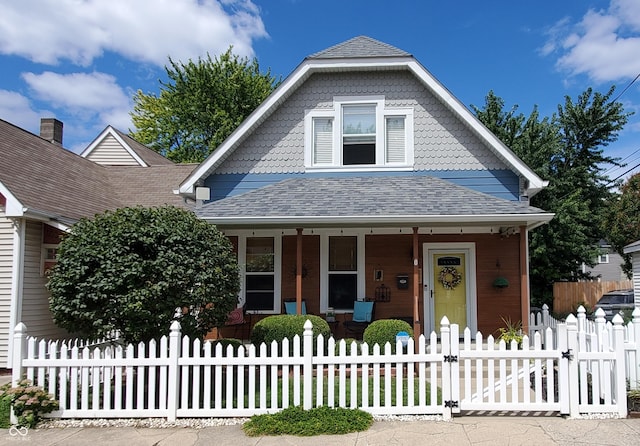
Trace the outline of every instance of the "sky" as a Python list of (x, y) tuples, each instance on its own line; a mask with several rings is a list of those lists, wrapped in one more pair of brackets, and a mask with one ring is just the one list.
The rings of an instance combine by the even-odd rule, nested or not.
[(613, 84), (616, 96), (627, 112), (635, 112), (616, 141), (605, 148), (605, 155), (621, 159), (628, 166), (606, 170), (611, 179), (640, 171), (640, 111), (640, 0), (547, 0), (525, 1), (501, 0), (395, 0), (127, 0), (0, 0), (0, 118), (37, 134), (41, 117), (54, 117), (64, 122), (64, 147), (76, 152), (82, 151), (109, 124), (125, 132), (133, 128), (130, 117), (135, 91), (158, 94), (169, 58), (182, 62), (222, 54), (232, 45), (235, 54), (257, 60), (261, 70), (285, 79), (307, 56), (357, 36), (366, 35), (410, 53), (467, 107), (482, 106), (489, 90), (504, 100), (506, 108), (516, 107), (527, 117), (536, 105), (542, 116), (551, 116), (568, 95), (573, 101), (588, 88), (605, 94)]

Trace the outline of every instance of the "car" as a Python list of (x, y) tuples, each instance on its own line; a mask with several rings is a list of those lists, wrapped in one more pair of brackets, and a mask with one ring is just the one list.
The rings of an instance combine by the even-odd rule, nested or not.
[(607, 292), (603, 294), (594, 307), (594, 312), (599, 308), (603, 309), (605, 313), (605, 319), (611, 321), (616, 314), (628, 312), (632, 312), (635, 307), (634, 298), (634, 289), (626, 289), (624, 290), (616, 290)]

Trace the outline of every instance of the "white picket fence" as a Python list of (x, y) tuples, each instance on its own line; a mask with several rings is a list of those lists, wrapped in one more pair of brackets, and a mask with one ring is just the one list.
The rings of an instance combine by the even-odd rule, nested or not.
[[(629, 388), (634, 389), (640, 388), (640, 309), (636, 308), (632, 313), (632, 318), (630, 322), (623, 326), (623, 346), (625, 361), (625, 375)], [(584, 307), (580, 306), (576, 311), (577, 329), (582, 343), (597, 343), (600, 347), (604, 344), (611, 349), (619, 348), (614, 343), (613, 329), (614, 325), (606, 320), (604, 311), (600, 309), (596, 310), (592, 320), (588, 318)], [(531, 313), (529, 320), (529, 336), (536, 332), (542, 332), (547, 328), (552, 328), (553, 337), (552, 341), (556, 346), (556, 338), (557, 328), (560, 322), (551, 316), (547, 305), (544, 305), (540, 313)]]
[(115, 345), (91, 348), (30, 338), (23, 323), (15, 328), (13, 382), (24, 376), (43, 387), (60, 402), (60, 409), (50, 416), (65, 418), (165, 417), (169, 420), (186, 417), (239, 417), (278, 411), (290, 406), (301, 406), (307, 409), (319, 406), (359, 408), (374, 414), (433, 414), (448, 419), (457, 413), (471, 411), (546, 411), (575, 416), (597, 411), (626, 417), (626, 393), (623, 350), (610, 347), (622, 345), (624, 336), (621, 321), (617, 319), (612, 329), (613, 341), (579, 335), (577, 319), (571, 315), (565, 323), (558, 325), (556, 333), (549, 327), (524, 339), (522, 348), (476, 334), (473, 340), (469, 329), (464, 330), (461, 344), (458, 326), (443, 318), (440, 332), (418, 337), (417, 348), (411, 338), (405, 348), (399, 341), (393, 354), (391, 345), (369, 347), (365, 344), (339, 342), (319, 336), (314, 350), (311, 323), (306, 322), (304, 336), (269, 345), (240, 347), (236, 350), (182, 336), (178, 322), (173, 323), (169, 336), (144, 344), (123, 346)]

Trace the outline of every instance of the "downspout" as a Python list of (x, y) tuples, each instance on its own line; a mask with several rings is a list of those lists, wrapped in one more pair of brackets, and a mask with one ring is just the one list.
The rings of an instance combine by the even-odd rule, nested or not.
[(528, 231), (526, 226), (520, 226), (520, 271), (521, 315), (522, 327), (523, 333), (528, 334), (529, 311), (530, 307), (529, 285), (528, 242)]
[(12, 266), (12, 281), (10, 307), (9, 334), (7, 367), (12, 369), (13, 341), (14, 329), (20, 320), (22, 316), (23, 274), (24, 269), (25, 233), (26, 222), (24, 218), (17, 219), (11, 219), (14, 227), (13, 239)]

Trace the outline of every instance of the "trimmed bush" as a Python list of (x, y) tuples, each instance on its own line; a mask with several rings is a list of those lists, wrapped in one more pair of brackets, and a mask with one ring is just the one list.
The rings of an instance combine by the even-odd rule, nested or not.
[(315, 351), (316, 339), (320, 333), (324, 336), (325, 342), (331, 335), (331, 331), (329, 325), (323, 318), (313, 315), (276, 315), (269, 316), (259, 321), (254, 325), (251, 336), (252, 343), (258, 346), (263, 342), (269, 345), (275, 340), (279, 343), (286, 338), (292, 341), (296, 333), (302, 339), (304, 331), (304, 325), (307, 320), (310, 320), (313, 326), (314, 351)]
[(373, 345), (378, 344), (380, 345), (381, 352), (384, 352), (384, 347), (387, 342), (391, 344), (392, 352), (395, 353), (396, 339), (397, 334), (402, 331), (407, 332), (413, 339), (413, 331), (411, 325), (405, 321), (394, 319), (383, 319), (372, 322), (365, 330), (363, 334), (363, 341), (369, 345), (369, 351), (372, 353)]

